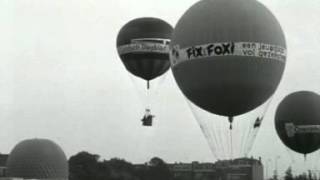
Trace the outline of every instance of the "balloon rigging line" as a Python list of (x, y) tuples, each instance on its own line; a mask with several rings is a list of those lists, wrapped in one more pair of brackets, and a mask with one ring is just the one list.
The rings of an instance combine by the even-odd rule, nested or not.
[[(249, 128), (250, 126), (249, 134), (245, 148), (245, 152), (248, 153), (249, 153), (249, 152), (251, 149), (253, 144), (258, 131), (260, 127), (254, 127), (254, 125), (257, 120), (258, 119), (252, 119)], [(259, 118), (258, 116), (257, 118)]]
[(247, 136), (246, 136), (244, 145), (243, 150), (244, 154), (248, 154), (248, 150), (252, 144), (252, 139), (254, 139), (255, 135), (254, 137), (254, 133), (251, 132), (254, 131), (255, 131), (254, 125), (255, 121), (255, 118), (254, 118), (250, 120), (249, 125), (247, 129)]
[[(229, 133), (227, 128), (220, 128), (220, 130), (223, 130), (224, 138), (226, 140), (222, 142), (227, 142), (226, 146), (225, 157), (227, 159), (229, 159), (231, 154), (231, 146), (232, 146), (229, 135), (228, 133)], [(223, 121), (220, 121), (220, 125), (224, 126), (223, 125)], [(228, 125), (230, 125), (229, 123)]]
[(230, 152), (227, 152), (228, 150), (229, 145), (228, 144), (229, 142), (227, 137), (226, 139), (226, 132), (225, 134), (224, 130), (222, 126), (223, 126), (223, 121), (219, 120), (218, 119), (219, 124), (218, 122), (219, 126), (217, 130), (218, 132), (218, 136), (220, 139), (220, 143), (222, 148), (220, 149), (222, 149), (222, 153), (221, 153), (224, 159), (228, 158), (227, 157), (227, 154)]
[(203, 133), (206, 139), (212, 153), (215, 158), (218, 159), (219, 156), (218, 155), (215, 151), (214, 148), (214, 146), (212, 146), (212, 142), (213, 143), (211, 139), (210, 134), (207, 134), (211, 132), (205, 127), (206, 123), (201, 121), (202, 120), (198, 118), (200, 118), (192, 107), (191, 101), (190, 103), (187, 99), (187, 104), (188, 104), (191, 110), (191, 111), (195, 118), (197, 120), (201, 130), (202, 130)]
[(217, 135), (218, 133), (217, 138), (220, 140), (217, 140), (217, 142), (220, 146), (220, 148), (218, 148), (222, 151), (220, 153), (222, 158), (226, 158), (225, 157), (227, 150), (225, 142), (226, 144), (226, 142), (223, 136), (221, 136), (226, 134), (222, 131), (222, 127), (221, 127), (223, 122), (218, 120), (214, 120), (218, 122), (219, 123), (215, 123), (217, 124), (213, 126), (216, 128), (211, 128), (214, 130), (212, 131), (217, 131)]
[(209, 119), (210, 120), (204, 120), (206, 121), (208, 125), (207, 125), (209, 133), (212, 135), (209, 137), (212, 143), (213, 148), (212, 146), (212, 148), (218, 155), (219, 158), (220, 155), (219, 154), (221, 154), (221, 152), (219, 152), (220, 147), (219, 149), (218, 146), (219, 148), (219, 143), (218, 143), (219, 141), (217, 140), (217, 136), (214, 130), (214, 123), (210, 123), (212, 122), (213, 122), (213, 121)]
[(231, 116), (229, 116), (228, 119), (230, 124), (229, 129), (232, 130), (233, 126), (232, 125), (233, 121), (233, 117)]
[(207, 120), (210, 134), (212, 134), (214, 144), (216, 144), (215, 147), (212, 147), (216, 150), (214, 151), (217, 151), (219, 155), (218, 157), (221, 157), (221, 152), (222, 154), (221, 149), (222, 151), (221, 143), (219, 143), (219, 141), (222, 142), (218, 139), (220, 139), (218, 135), (219, 135), (219, 133), (217, 134), (216, 135), (215, 128), (216, 127), (214, 121), (216, 120), (211, 119), (213, 120), (209, 119), (211, 120)]
[(233, 139), (232, 135), (233, 137), (232, 130), (231, 128), (229, 131), (230, 137), (231, 151), (231, 157), (230, 155), (232, 161), (233, 158)]
[[(207, 122), (207, 126), (211, 135), (210, 139), (211, 139), (213, 146), (214, 152), (215, 150), (218, 154), (218, 157), (222, 157), (220, 156), (222, 155), (224, 150), (223, 143), (224, 141), (221, 139), (219, 131), (216, 130), (217, 126), (215, 125), (215, 121), (217, 120), (209, 119), (204, 120)], [(215, 143), (215, 147), (214, 145)]]
[(245, 153), (245, 147), (244, 145), (247, 139), (246, 136), (247, 138), (247, 134), (249, 130), (249, 128), (246, 123), (242, 123), (241, 129), (244, 129), (245, 130), (243, 134), (242, 133), (241, 141), (240, 150), (241, 154)]
[(215, 150), (215, 148), (213, 144), (212, 140), (210, 136), (211, 135), (207, 133), (210, 132), (207, 128), (204, 127), (202, 123), (199, 122), (200, 127), (202, 130), (202, 131), (204, 134), (207, 140), (207, 142), (211, 150), (211, 151), (217, 160), (219, 156)]
[[(207, 137), (206, 138), (209, 146), (211, 150), (215, 155), (217, 158), (218, 156), (218, 155), (214, 148), (214, 143), (211, 137), (212, 135), (205, 122), (203, 122), (202, 124), (201, 119), (197, 119), (200, 125), (201, 125), (202, 130), (206, 135), (207, 133)], [(200, 117), (195, 117), (198, 118)]]
[(289, 149), (290, 148), (286, 147), (285, 148), (287, 152), (287, 154), (289, 154), (291, 161), (291, 163), (294, 163), (295, 161), (295, 159), (292, 153)]
[(253, 145), (258, 131), (259, 131), (260, 127), (254, 127), (254, 125), (256, 121), (256, 119), (252, 119), (250, 125), (249, 131), (248, 138), (246, 142), (245, 149), (245, 153), (248, 154), (251, 150)]
[(244, 139), (243, 149), (243, 153), (246, 154), (247, 154), (247, 148), (249, 143), (247, 142), (251, 139), (250, 137), (253, 125), (252, 122), (254, 122), (255, 119), (251, 120), (253, 119), (249, 120), (251, 119), (247, 120), (248, 121), (250, 122), (246, 123), (247, 127), (246, 128), (246, 135)]
[[(245, 147), (246, 149), (245, 148), (245, 153), (249, 153), (250, 152), (255, 141), (257, 135), (260, 129), (262, 122), (267, 111), (269, 107), (274, 96), (271, 96), (271, 98), (269, 100), (266, 104), (264, 108), (263, 107), (262, 105), (263, 111), (262, 115), (260, 118), (259, 116), (257, 117), (262, 119), (260, 119), (260, 123), (259, 127), (254, 127), (255, 120), (254, 118), (251, 122), (253, 121), (253, 123), (251, 123), (250, 130), (249, 137), (248, 135), (249, 141), (248, 139)], [(250, 135), (251, 134), (252, 132), (252, 135)], [(253, 128), (253, 132), (252, 130)]]
[(252, 139), (253, 134), (252, 132), (254, 129), (254, 124), (256, 120), (255, 116), (254, 118), (247, 120), (249, 121), (247, 129), (248, 131), (247, 130), (247, 135), (245, 139), (244, 148), (244, 154), (248, 155), (246, 154), (248, 154), (248, 149), (250, 146), (250, 142)]
[(245, 152), (246, 150), (246, 154), (248, 154), (251, 150), (252, 148), (257, 135), (257, 133), (259, 129), (260, 128), (257, 128), (253, 130), (253, 136), (251, 136), (250, 140), (247, 146)]
[(317, 163), (319, 161), (320, 155), (320, 151), (319, 150), (314, 153), (317, 153), (316, 158), (313, 159), (312, 157), (311, 159), (315, 160), (313, 162), (313, 165), (312, 165), (315, 169), (316, 170), (318, 168)]

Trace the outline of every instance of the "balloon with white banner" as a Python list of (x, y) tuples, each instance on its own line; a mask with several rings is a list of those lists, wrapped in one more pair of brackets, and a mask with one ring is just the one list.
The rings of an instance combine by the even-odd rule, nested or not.
[(204, 134), (215, 157), (219, 159), (229, 159), (248, 155), (273, 95), (281, 80), (285, 67), (287, 54), (285, 37), (279, 22), (267, 8), (256, 0), (201, 0), (189, 8), (177, 23), (171, 39), (170, 50), (170, 58), (173, 75), (180, 89), (185, 96)]
[(151, 112), (152, 96), (154, 96), (159, 86), (163, 81), (166, 73), (170, 67), (169, 54), (169, 46), (172, 28), (168, 23), (160, 19), (147, 17), (145, 18), (140, 18), (132, 20), (123, 26), (118, 35), (117, 40), (117, 47), (118, 53), (134, 84), (142, 100), (143, 106), (145, 106), (145, 114), (142, 119), (143, 125), (146, 126), (152, 126), (152, 119), (154, 116)]

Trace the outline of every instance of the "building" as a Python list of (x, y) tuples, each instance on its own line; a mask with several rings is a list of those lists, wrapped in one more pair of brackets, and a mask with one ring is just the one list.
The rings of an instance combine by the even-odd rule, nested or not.
[(9, 155), (7, 154), (0, 154), (0, 177), (5, 177), (6, 175), (6, 163)]
[(240, 159), (218, 161), (214, 163), (201, 163), (197, 162), (187, 163), (179, 163), (169, 164), (169, 168), (173, 173), (175, 178), (186, 180), (263, 180), (263, 166), (260, 159), (258, 160), (251, 158), (238, 158)]
[(170, 169), (173, 173), (175, 178), (179, 179), (188, 180), (213, 180), (214, 176), (216, 173), (215, 164), (213, 163), (205, 163), (193, 162), (191, 163), (179, 163), (169, 164), (169, 167)]

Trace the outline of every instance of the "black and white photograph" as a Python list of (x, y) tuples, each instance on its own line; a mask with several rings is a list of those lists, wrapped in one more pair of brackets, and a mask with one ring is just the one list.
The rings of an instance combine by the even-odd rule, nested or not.
[(0, 180), (320, 180), (320, 0), (315, 0), (119, 0), (0, 0)]

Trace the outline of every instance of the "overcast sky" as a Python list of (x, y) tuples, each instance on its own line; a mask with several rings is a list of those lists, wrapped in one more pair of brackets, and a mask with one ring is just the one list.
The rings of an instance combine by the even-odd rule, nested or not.
[[(180, 161), (210, 161), (214, 160), (206, 141), (185, 100), (177, 86), (170, 71), (159, 90), (154, 109), (158, 121), (155, 128), (147, 129), (141, 127), (140, 120), (143, 110), (133, 84), (119, 58), (115, 47), (117, 34), (124, 24), (135, 18), (148, 16), (161, 18), (174, 26), (183, 13), (198, 0), (185, 0), (181, 1), (165, 0), (157, 1), (151, 0), (18, 0), (0, 0), (0, 128), (0, 152), (9, 153), (16, 143), (27, 138), (49, 138), (58, 143), (65, 151), (68, 157), (82, 150), (101, 155), (102, 158), (121, 157), (133, 162), (144, 162), (154, 156), (158, 156), (169, 162)], [(273, 12), (280, 22), (286, 35), (288, 50), (288, 59), (284, 75), (265, 118), (252, 151), (253, 156), (262, 156), (264, 160), (273, 159), (279, 155), (279, 169), (286, 169), (290, 161), (290, 156), (276, 135), (273, 123), (276, 106), (286, 94), (299, 90), (311, 90), (319, 93), (320, 85), (320, 45), (320, 0), (259, 0)], [(297, 167), (304, 167), (301, 163)]]

